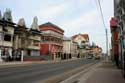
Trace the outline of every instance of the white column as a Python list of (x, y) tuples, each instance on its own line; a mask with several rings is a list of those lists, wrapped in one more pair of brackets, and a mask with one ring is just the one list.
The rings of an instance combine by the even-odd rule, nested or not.
[(12, 49), (9, 49), (9, 54), (11, 58), (12, 56)]
[(0, 50), (0, 62), (3, 61), (2, 58), (1, 54), (2, 54), (1, 48)]
[(53, 58), (54, 56), (54, 61), (57, 61), (57, 56), (55, 52), (54, 53)]
[(23, 59), (24, 53), (22, 49), (21, 54), (21, 62), (23, 62)]

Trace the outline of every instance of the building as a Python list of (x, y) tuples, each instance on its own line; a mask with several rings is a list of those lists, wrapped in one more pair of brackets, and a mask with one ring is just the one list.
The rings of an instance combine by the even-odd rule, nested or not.
[(64, 37), (63, 40), (63, 53), (64, 59), (66, 59), (77, 58), (78, 56), (78, 44), (75, 42), (70, 38)]
[(115, 59), (116, 58), (114, 57), (119, 58), (119, 46), (118, 41), (119, 43), (118, 37), (118, 33), (117, 20), (115, 18), (111, 18), (110, 23), (111, 37), (112, 47), (112, 51), (111, 56), (113, 61)]
[(87, 50), (89, 46), (89, 38), (88, 34), (79, 34), (72, 36), (72, 39), (73, 41), (78, 43), (79, 52), (78, 53), (78, 58), (85, 58), (83, 57), (87, 56), (88, 53)]
[(37, 23), (38, 21), (37, 17), (34, 17), (33, 22), (30, 29), (26, 27), (24, 19), (22, 17), (19, 21), (18, 24), (14, 23), (12, 20), (11, 11), (9, 9), (5, 9), (7, 10), (4, 13), (2, 17), (1, 15), (1, 11), (0, 14), (0, 61), (12, 61), (19, 60), (20, 62), (22, 53), (24, 57), (21, 59), (28, 60), (41, 60), (40, 54), (40, 50), (41, 36), (42, 35), (40, 29), (39, 31), (39, 27)]
[(89, 53), (88, 57), (92, 56), (94, 58), (100, 59), (102, 54), (102, 48), (96, 45), (93, 46), (93, 45), (89, 47), (90, 48), (86, 50), (88, 50), (88, 55)]
[(112, 53), (114, 57), (114, 61), (115, 60), (117, 66), (123, 70), (124, 77), (125, 75), (125, 7), (124, 3), (125, 5), (125, 0), (114, 0), (114, 17), (111, 19), (110, 24), (111, 31), (112, 35)]
[(88, 46), (89, 44), (89, 38), (88, 34), (78, 34), (73, 36), (72, 37), (73, 41), (77, 42), (79, 46)]
[(41, 36), (42, 34), (40, 30), (39, 31), (38, 21), (37, 17), (34, 17), (33, 22), (31, 26), (31, 28), (27, 29), (28, 33), (27, 34), (28, 43), (27, 50), (28, 48), (28, 53), (26, 53), (30, 56), (40, 56), (40, 50)]
[(30, 60), (34, 61), (32, 60), (41, 60), (40, 55), (40, 47), (41, 37), (41, 33), (38, 26), (37, 21), (37, 17), (34, 17), (33, 24), (32, 22), (31, 28), (27, 28), (25, 24), (25, 22), (23, 18), (20, 19), (16, 28), (15, 27), (15, 31), (14, 34), (15, 32), (14, 39), (14, 45), (13, 45), (15, 50), (19, 50), (17, 49), (23, 50), (24, 59), (25, 61), (28, 60), (28, 61)]
[(9, 9), (5, 9), (7, 10), (4, 12), (3, 18), (1, 15), (1, 11), (0, 14), (0, 57), (1, 61), (2, 59), (6, 61), (8, 61), (8, 58), (12, 57), (12, 53), (13, 43), (14, 31), (15, 27), (15, 23), (13, 23), (12, 18), (11, 11)]
[(60, 59), (61, 59), (62, 54), (63, 42), (63, 36), (64, 30), (63, 30), (59, 27), (54, 24), (53, 24), (49, 22), (44, 24), (43, 24), (39, 26), (40, 30), (43, 34), (42, 37), (41, 35), (42, 41), (40, 47), (41, 45), (40, 54), (40, 55), (44, 57), (43, 58), (48, 60), (49, 59), (53, 60)]

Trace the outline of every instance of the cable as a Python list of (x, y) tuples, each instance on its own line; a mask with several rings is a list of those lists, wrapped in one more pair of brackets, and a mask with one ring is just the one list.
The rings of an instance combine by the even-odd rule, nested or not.
[(104, 20), (104, 15), (103, 14), (101, 5), (100, 0), (97, 0), (99, 5), (99, 8), (102, 20), (104, 27), (106, 30), (106, 26)]
[[(97, 0), (98, 2), (100, 12), (103, 25), (105, 29), (105, 34), (106, 32), (105, 36), (106, 34), (106, 52), (108, 56), (108, 37), (107, 30), (104, 19), (104, 15), (103, 14), (101, 5), (100, 0)], [(97, 4), (96, 0), (95, 0), (96, 4)], [(97, 7), (98, 7), (98, 6), (97, 5)]]

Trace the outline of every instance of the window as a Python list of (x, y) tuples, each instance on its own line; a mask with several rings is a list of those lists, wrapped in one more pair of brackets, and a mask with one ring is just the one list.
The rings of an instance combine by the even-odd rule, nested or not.
[(4, 41), (11, 41), (11, 35), (6, 34), (4, 37)]

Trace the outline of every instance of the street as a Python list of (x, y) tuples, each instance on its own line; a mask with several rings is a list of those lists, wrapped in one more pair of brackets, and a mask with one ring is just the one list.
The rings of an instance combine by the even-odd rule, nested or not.
[(55, 63), (39, 64), (41, 63), (37, 64), (38, 63), (34, 64), (26, 65), (22, 66), (12, 67), (0, 68), (0, 83), (33, 83), (47, 79), (50, 77), (52, 77), (56, 75), (59, 75), (70, 70), (83, 66), (86, 64), (94, 62), (94, 60), (90, 59), (85, 59), (87, 60), (83, 59), (85, 60), (76, 60), (64, 62)]

